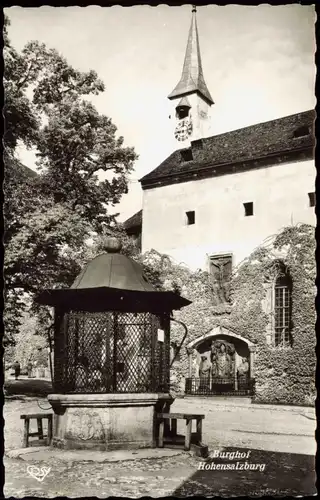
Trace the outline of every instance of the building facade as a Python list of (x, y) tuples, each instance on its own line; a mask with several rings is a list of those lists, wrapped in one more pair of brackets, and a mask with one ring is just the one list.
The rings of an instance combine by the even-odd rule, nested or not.
[[(186, 352), (176, 363), (180, 389), (188, 393), (209, 394), (253, 394), (253, 381), (260, 401), (302, 402), (304, 387), (310, 387), (314, 360), (313, 331), (304, 339), (308, 345), (305, 355), (311, 371), (301, 377), (298, 393), (292, 390), (294, 375), (287, 377), (288, 370), (297, 370), (301, 353), (303, 338), (297, 330), (302, 315), (308, 324), (313, 321), (313, 284), (308, 284), (307, 272), (289, 269), (292, 262), (286, 256), (283, 248), (274, 259), (274, 272), (271, 279), (265, 261), (261, 260), (259, 278), (251, 282), (247, 279), (231, 298), (229, 291), (231, 277), (247, 258), (286, 228), (302, 227), (300, 233), (315, 225), (314, 111), (310, 110), (214, 136), (209, 136), (210, 113), (214, 102), (204, 80), (201, 58), (195, 8), (194, 7), (181, 78), (178, 84), (168, 97), (172, 103), (171, 122), (178, 148), (156, 168), (140, 180), (143, 191), (142, 253), (154, 249), (161, 254), (169, 255), (175, 263), (185, 265), (194, 273), (197, 269), (208, 273), (211, 289), (215, 298), (202, 302), (195, 296), (195, 307), (193, 319), (187, 313), (186, 322), (192, 326)], [(305, 308), (293, 326), (294, 309), (299, 300), (295, 293), (301, 277), (310, 300), (305, 303)], [(290, 350), (282, 353), (287, 359), (292, 359), (291, 368), (285, 368), (278, 349)], [(252, 296), (245, 290), (260, 285)], [(245, 310), (249, 303), (259, 313)], [(236, 310), (243, 297), (247, 298), (241, 309)], [(253, 314), (251, 321), (240, 316)], [(273, 260), (268, 257), (269, 270)], [(277, 385), (282, 390), (268, 388)], [(188, 291), (193, 294), (192, 285)]]
[(237, 265), (268, 237), (278, 232), (282, 227), (299, 223), (315, 224), (314, 201), (315, 171), (313, 156), (313, 110), (209, 138), (192, 142), (190, 148), (176, 151), (156, 169), (141, 180), (144, 192), (143, 207), (142, 252), (154, 248), (173, 257), (178, 262), (183, 262), (194, 269), (209, 269), (211, 259), (222, 254), (232, 256), (233, 264)]

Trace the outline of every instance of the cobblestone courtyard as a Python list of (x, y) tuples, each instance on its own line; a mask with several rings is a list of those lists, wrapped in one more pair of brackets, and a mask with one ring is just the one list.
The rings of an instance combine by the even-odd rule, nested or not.
[[(314, 431), (316, 422), (314, 413), (311, 409), (249, 405), (231, 406), (208, 399), (200, 398), (176, 399), (172, 411), (197, 411), (205, 414), (204, 429), (204, 440), (212, 453), (216, 450), (250, 452), (250, 459), (238, 461), (254, 464), (265, 464), (264, 470), (203, 470), (203, 460), (187, 453), (182, 453), (171, 457), (130, 460), (118, 462), (91, 462), (87, 460), (84, 452), (81, 460), (68, 459), (68, 455), (62, 460), (53, 455), (45, 461), (29, 461), (5, 456), (5, 496), (21, 497), (26, 496), (49, 497), (61, 496), (78, 497), (95, 496), (99, 497), (116, 496), (139, 497), (146, 496), (161, 497), (171, 495), (179, 496), (248, 495), (315, 495), (314, 455), (315, 451)], [(4, 409), (5, 423), (5, 441), (6, 453), (10, 455), (10, 450), (21, 448), (22, 436), (22, 422), (19, 417), (21, 413), (41, 411), (35, 398), (27, 398), (23, 401), (19, 400), (6, 401)], [(31, 465), (50, 468), (50, 471), (43, 481), (39, 482), (28, 474), (27, 467)], [(219, 458), (210, 458), (207, 463), (230, 463), (233, 461)], [(39, 402), (44, 408), (48, 408), (48, 402), (42, 398)]]

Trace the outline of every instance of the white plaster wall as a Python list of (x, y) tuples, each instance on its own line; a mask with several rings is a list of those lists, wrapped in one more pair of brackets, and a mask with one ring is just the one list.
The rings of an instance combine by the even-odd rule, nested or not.
[[(312, 224), (316, 223), (314, 208), (309, 207), (308, 192), (315, 192), (315, 171), (314, 160), (283, 164), (250, 171), (144, 190), (143, 208), (142, 252), (152, 249), (171, 255), (178, 262), (183, 262), (194, 269), (198, 268), (207, 269), (209, 255), (224, 253), (232, 253), (234, 257), (234, 266), (238, 264), (268, 237), (278, 232), (282, 227), (300, 222)], [(195, 225), (186, 225), (185, 211), (195, 210)], [(254, 215), (245, 217), (243, 203), (254, 202)]]
[[(211, 108), (198, 94), (194, 93), (186, 96), (190, 104), (191, 108), (190, 112), (192, 117), (193, 131), (190, 137), (185, 141), (175, 141), (177, 149), (183, 148), (190, 147), (191, 141), (201, 138), (207, 137), (210, 133), (211, 128), (210, 112)], [(176, 118), (176, 107), (181, 100), (181, 96), (171, 100), (171, 121), (172, 133), (173, 135), (178, 122)]]

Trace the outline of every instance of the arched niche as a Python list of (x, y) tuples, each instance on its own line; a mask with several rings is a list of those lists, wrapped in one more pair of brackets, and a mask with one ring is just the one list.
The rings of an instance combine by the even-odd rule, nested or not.
[(189, 358), (189, 377), (194, 376), (194, 367), (200, 359), (202, 355), (206, 355), (208, 357), (211, 350), (212, 343), (216, 340), (234, 345), (235, 355), (235, 372), (242, 361), (242, 357), (248, 359), (249, 365), (250, 377), (254, 377), (254, 354), (256, 347), (254, 343), (231, 330), (220, 326), (214, 328), (208, 332), (190, 342), (186, 346)]

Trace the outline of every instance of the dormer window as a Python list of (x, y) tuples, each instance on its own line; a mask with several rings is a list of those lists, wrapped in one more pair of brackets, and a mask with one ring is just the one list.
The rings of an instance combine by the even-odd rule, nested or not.
[(295, 138), (305, 137), (310, 135), (310, 130), (308, 126), (301, 126), (294, 131), (293, 136)]
[(193, 159), (193, 155), (191, 147), (190, 149), (188, 149), (182, 150), (180, 154), (181, 154), (182, 161), (192, 161)]

